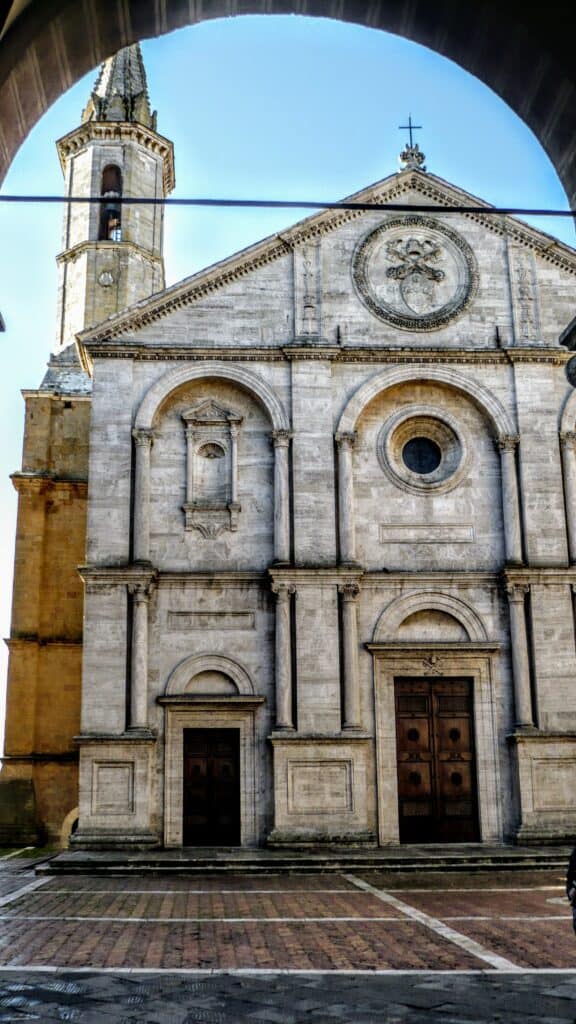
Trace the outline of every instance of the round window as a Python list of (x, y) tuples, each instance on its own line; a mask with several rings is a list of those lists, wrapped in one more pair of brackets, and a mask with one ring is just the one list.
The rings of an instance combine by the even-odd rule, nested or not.
[(442, 457), (442, 452), (438, 444), (428, 437), (416, 437), (409, 440), (404, 446), (402, 450), (402, 458), (405, 465), (412, 471), (421, 475), (426, 475), (435, 471), (440, 464)]
[(430, 406), (419, 405), (399, 411), (385, 423), (380, 433), (378, 443), (378, 457), (383, 470), (398, 487), (417, 493), (451, 490), (460, 481), (466, 468), (468, 448), (461, 430), (446, 412)]

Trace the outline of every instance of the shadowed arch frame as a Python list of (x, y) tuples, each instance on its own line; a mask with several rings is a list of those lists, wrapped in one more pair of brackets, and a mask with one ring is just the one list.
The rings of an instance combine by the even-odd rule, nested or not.
[(193, 367), (186, 366), (173, 369), (164, 374), (149, 388), (140, 405), (135, 418), (134, 426), (135, 430), (152, 430), (154, 417), (166, 399), (180, 387), (198, 380), (218, 379), (235, 384), (252, 395), (265, 409), (274, 430), (289, 430), (289, 422), (286, 412), (280, 400), (269, 385), (258, 375), (241, 367), (213, 362), (203, 362), (201, 366)]
[(254, 689), (249, 674), (240, 663), (225, 656), (208, 653), (201, 653), (187, 657), (173, 668), (168, 677), (165, 689), (165, 696), (176, 696), (184, 693), (187, 685), (192, 679), (201, 673), (210, 671), (219, 672), (229, 677), (237, 687), (238, 694), (244, 696), (250, 696), (254, 694)]
[(368, 404), (380, 394), (398, 385), (405, 383), (439, 383), (461, 392), (471, 399), (490, 422), (496, 439), (502, 439), (516, 434), (516, 426), (511, 416), (492, 392), (483, 385), (459, 372), (446, 367), (427, 366), (411, 366), (379, 372), (362, 384), (349, 400), (342, 413), (337, 428), (337, 434), (349, 434), (355, 431), (357, 421)]
[(397, 639), (397, 633), (402, 624), (408, 617), (421, 611), (440, 611), (451, 616), (461, 625), (466, 632), (470, 641), (482, 642), (487, 640), (487, 633), (481, 618), (468, 604), (457, 598), (438, 592), (428, 591), (415, 594), (404, 595), (393, 599), (382, 612), (377, 621), (374, 629), (373, 642), (393, 641)]

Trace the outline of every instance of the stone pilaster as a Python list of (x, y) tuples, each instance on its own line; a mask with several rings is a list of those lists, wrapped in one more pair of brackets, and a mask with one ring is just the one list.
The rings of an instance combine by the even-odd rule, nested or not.
[(290, 563), (290, 511), (289, 488), (289, 451), (291, 432), (284, 430), (275, 430), (272, 435), (274, 447), (274, 558), (277, 563)]
[(342, 598), (342, 618), (344, 665), (344, 704), (343, 725), (344, 729), (359, 729), (361, 725), (358, 650), (357, 600), (360, 590), (359, 586), (354, 583), (347, 583), (338, 587)]
[(499, 438), (497, 443), (501, 460), (502, 500), (506, 563), (512, 565), (521, 565), (523, 561), (522, 548), (522, 535), (520, 505), (516, 464), (516, 449), (520, 439), (514, 435)]
[(150, 456), (153, 439), (153, 431), (145, 429), (133, 429), (133, 435), (135, 446), (134, 503), (133, 526), (133, 561), (149, 561), (150, 551)]
[(291, 595), (296, 592), (294, 587), (286, 584), (276, 583), (272, 588), (276, 596), (275, 647), (276, 712), (276, 729), (293, 729), (292, 698), (292, 653), (291, 630)]
[(339, 519), (340, 549), (340, 561), (344, 564), (354, 564), (356, 552), (355, 542), (354, 503), (353, 465), (353, 449), (356, 437), (355, 433), (337, 433), (336, 438), (338, 453), (338, 497)]
[(148, 725), (147, 703), (148, 671), (148, 605), (152, 587), (152, 583), (137, 583), (129, 584), (128, 589), (132, 597), (133, 618), (132, 623), (131, 684), (130, 715), (130, 729), (146, 729)]
[(528, 643), (525, 610), (525, 596), (529, 591), (529, 586), (525, 584), (508, 584), (507, 593), (509, 605), (511, 650), (512, 657), (515, 711), (516, 727), (520, 729), (533, 727), (533, 718), (531, 694)]
[(569, 555), (570, 564), (576, 564), (576, 461), (575, 454), (576, 432), (565, 432), (560, 435), (562, 463), (564, 481), (567, 531)]

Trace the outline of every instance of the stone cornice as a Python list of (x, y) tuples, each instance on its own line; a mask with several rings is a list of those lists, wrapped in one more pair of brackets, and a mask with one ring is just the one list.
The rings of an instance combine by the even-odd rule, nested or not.
[(83, 123), (55, 142), (63, 172), (65, 172), (66, 160), (91, 143), (98, 144), (130, 140), (158, 155), (163, 159), (163, 180), (164, 194), (167, 195), (173, 191), (175, 184), (174, 157), (174, 146), (170, 140), (137, 122), (105, 122), (89, 121)]
[(373, 347), (355, 346), (340, 347), (323, 345), (311, 346), (295, 346), (283, 344), (276, 346), (232, 346), (226, 347), (167, 345), (148, 346), (127, 340), (123, 342), (112, 341), (94, 342), (79, 345), (82, 368), (91, 373), (94, 358), (105, 359), (127, 359), (137, 361), (204, 361), (211, 358), (226, 362), (262, 362), (327, 361), (339, 363), (392, 364), (422, 363), (437, 364), (483, 364), (504, 365), (519, 363), (546, 364), (564, 366), (573, 354), (564, 349), (541, 346), (502, 349), (482, 348)]
[(86, 585), (99, 586), (140, 584), (146, 586), (155, 583), (158, 574), (156, 569), (150, 564), (139, 565), (135, 564), (118, 567), (79, 566), (77, 571)]
[(31, 646), (44, 647), (54, 646), (55, 647), (65, 647), (69, 648), (82, 647), (83, 641), (82, 637), (75, 639), (56, 637), (46, 637), (35, 634), (28, 634), (30, 635), (9, 637), (3, 640), (10, 651), (18, 649), (19, 647), (26, 648)]
[[(257, 269), (293, 252), (294, 248), (320, 237), (366, 214), (363, 209), (339, 209), (323, 211), (301, 221), (281, 233), (269, 237), (191, 277), (126, 311), (115, 315), (79, 335), (80, 344), (108, 339), (136, 331), (154, 322), (168, 313), (194, 303)], [(382, 204), (382, 213), (397, 217), (398, 211), (387, 211), (386, 204), (398, 200), (408, 192), (417, 192), (429, 203), (447, 206), (473, 205), (491, 209), (490, 205), (433, 175), (417, 171), (408, 171), (390, 177), (347, 198), (343, 202), (366, 202)], [(572, 274), (576, 274), (576, 252), (554, 239), (509, 216), (484, 215), (480, 213), (463, 213), (465, 217), (482, 225), (493, 233), (519, 242), (550, 263)]]
[(60, 393), (50, 390), (40, 388), (38, 389), (21, 389), (21, 395), (25, 400), (37, 398), (48, 399), (53, 401), (79, 403), (84, 402), (91, 402), (91, 396), (84, 393), (80, 393), (68, 392)]
[(448, 653), (458, 652), (459, 657), (462, 653), (473, 655), (479, 652), (487, 652), (491, 653), (499, 650), (502, 645), (497, 641), (454, 641), (450, 642), (420, 641), (399, 641), (369, 642), (363, 645), (368, 651), (410, 655), (433, 652)]
[(229, 710), (250, 710), (258, 708), (266, 702), (265, 697), (254, 695), (216, 695), (212, 696), (196, 694), (182, 694), (170, 696), (160, 696), (155, 699), (157, 703), (170, 709), (178, 709), (215, 710), (221, 708)]
[(83, 745), (90, 744), (113, 744), (118, 743), (123, 744), (127, 743), (137, 745), (155, 743), (157, 739), (157, 735), (155, 731), (151, 729), (144, 729), (140, 730), (134, 729), (120, 734), (98, 733), (92, 733), (80, 734), (73, 737), (75, 743)]
[(468, 588), (474, 586), (494, 587), (499, 585), (501, 578), (500, 573), (487, 571), (471, 571), (455, 572), (450, 570), (431, 572), (399, 572), (366, 572), (362, 579), (362, 589), (370, 588), (392, 587), (405, 590), (412, 588), (419, 591), (424, 591), (440, 587), (463, 587)]
[(196, 586), (203, 587), (212, 582), (229, 586), (245, 586), (251, 584), (258, 586), (267, 585), (269, 577), (265, 571), (235, 571), (231, 570), (215, 571), (161, 571), (152, 566), (127, 565), (121, 566), (106, 566), (88, 565), (79, 567), (78, 571), (83, 580), (92, 584), (113, 585), (154, 582), (156, 589), (178, 586)]
[(78, 750), (69, 752), (48, 752), (24, 754), (5, 754), (0, 757), (0, 762), (13, 764), (18, 763), (76, 763), (79, 758)]
[(341, 566), (312, 568), (280, 567), (276, 568), (273, 566), (268, 569), (268, 574), (272, 585), (291, 585), (295, 587), (325, 585), (360, 584), (363, 576), (363, 571), (361, 567), (347, 567)]
[(60, 490), (71, 493), (80, 498), (86, 498), (88, 491), (88, 481), (71, 478), (56, 477), (48, 473), (38, 473), (19, 471), (10, 475), (14, 487), (19, 494), (32, 493), (42, 494), (48, 491)]
[(269, 741), (273, 744), (307, 745), (311, 743), (318, 745), (330, 745), (334, 744), (345, 745), (352, 743), (373, 743), (374, 738), (371, 734), (360, 731), (356, 732), (351, 730), (330, 734), (306, 733), (287, 730), (283, 731), (275, 731), (268, 736)]
[(212, 582), (232, 587), (236, 586), (243, 587), (247, 585), (261, 586), (267, 583), (268, 577), (266, 572), (234, 571), (223, 571), (208, 572), (159, 572), (157, 580), (157, 588), (172, 587), (179, 585), (203, 587)]
[(526, 743), (531, 744), (540, 742), (541, 743), (570, 743), (572, 746), (576, 740), (576, 731), (557, 732), (535, 729), (520, 731), (515, 732), (506, 736), (506, 740), (510, 743)]
[(116, 252), (121, 253), (128, 250), (137, 255), (148, 262), (163, 265), (163, 257), (153, 253), (134, 242), (129, 240), (118, 242), (103, 240), (96, 241), (84, 240), (76, 245), (58, 254), (56, 258), (57, 263), (60, 264), (78, 259), (83, 253), (96, 250), (111, 253)]
[(571, 567), (565, 566), (563, 567), (529, 567), (505, 569), (502, 573), (502, 579), (505, 586), (526, 586), (532, 584), (576, 585), (576, 566)]

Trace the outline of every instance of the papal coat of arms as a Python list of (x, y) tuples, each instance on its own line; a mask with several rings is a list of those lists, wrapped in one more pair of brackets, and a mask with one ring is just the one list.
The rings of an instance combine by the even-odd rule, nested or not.
[(449, 227), (435, 220), (414, 215), (389, 219), (374, 230), (364, 239), (356, 251), (353, 263), (353, 277), (361, 297), (374, 314), (396, 327), (414, 330), (429, 330), (443, 326), (459, 314), (470, 301), (477, 281), (476, 263), (471, 248), (465, 240)]

